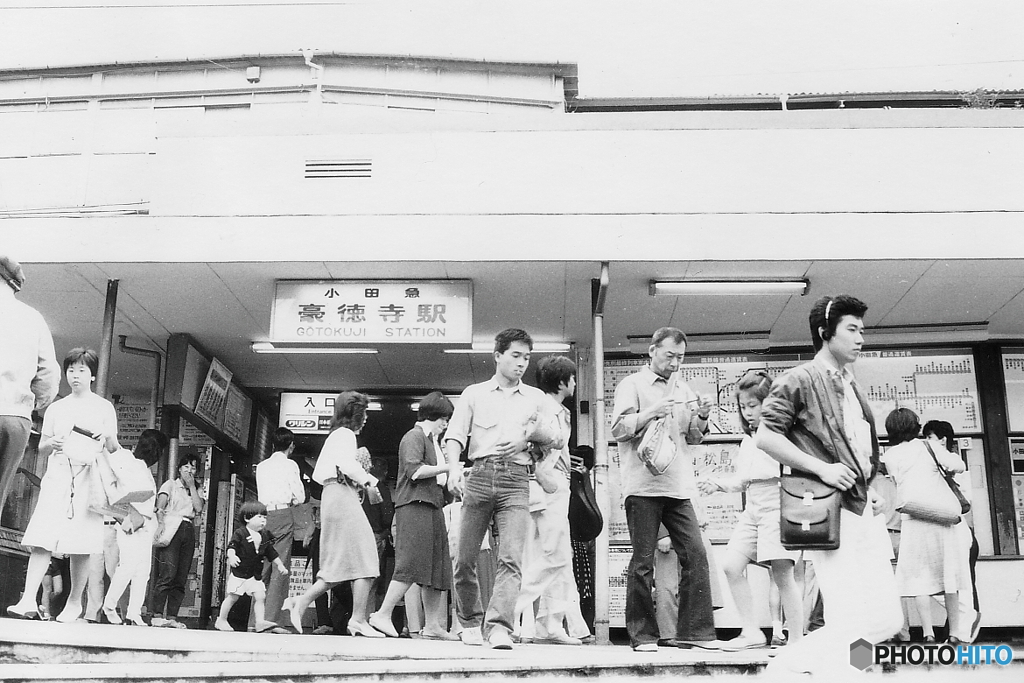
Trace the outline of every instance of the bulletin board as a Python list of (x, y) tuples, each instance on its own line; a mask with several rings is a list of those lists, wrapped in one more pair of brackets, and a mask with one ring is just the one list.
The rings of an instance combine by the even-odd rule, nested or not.
[(1005, 351), (1002, 354), (1003, 378), (1004, 376), (1008, 427), (1010, 432), (1024, 432), (1024, 349)]

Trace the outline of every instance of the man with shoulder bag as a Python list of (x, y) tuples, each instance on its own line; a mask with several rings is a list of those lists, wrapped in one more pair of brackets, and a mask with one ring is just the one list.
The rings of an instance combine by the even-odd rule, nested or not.
[(794, 486), (784, 471), (781, 529), (783, 545), (794, 550), (802, 532), (808, 532), (817, 519), (799, 516), (800, 506), (817, 507), (828, 498), (838, 497), (838, 519), (832, 509), (828, 521), (838, 523), (836, 548), (807, 550), (804, 556), (812, 561), (827, 613), (825, 626), (782, 652), (768, 667), (778, 671), (821, 673), (848, 673), (850, 644), (862, 638), (871, 643), (883, 642), (901, 629), (903, 617), (891, 563), (892, 549), (882, 514), (882, 500), (869, 486), (879, 467), (879, 450), (873, 415), (849, 368), (862, 351), (865, 304), (852, 296), (819, 298), (810, 311), (809, 322), (816, 353), (815, 359), (792, 369), (776, 379), (762, 409), (761, 421), (755, 439), (756, 446), (787, 467), (804, 486), (803, 497), (795, 508), (786, 504)]

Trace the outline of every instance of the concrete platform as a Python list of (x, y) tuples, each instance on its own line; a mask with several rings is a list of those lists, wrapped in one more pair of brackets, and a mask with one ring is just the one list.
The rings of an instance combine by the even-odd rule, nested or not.
[[(656, 653), (636, 653), (626, 646), (566, 646), (522, 644), (507, 652), (466, 646), (461, 643), (400, 639), (373, 639), (331, 636), (263, 634), (27, 621), (0, 618), (0, 679), (28, 681), (145, 681), (149, 683), (168, 681), (220, 681), (325, 683), (329, 681), (403, 681), (435, 679), (530, 678), (535, 680), (574, 677), (632, 680), (640, 677), (666, 679), (687, 675), (712, 675), (718, 680), (748, 680), (762, 672), (769, 660), (767, 649), (732, 653), (662, 648)], [(980, 680), (1021, 680), (1020, 660), (1008, 667), (976, 667), (971, 670), (928, 667), (900, 667), (897, 672), (885, 674), (887, 680), (913, 680), (927, 672), (932, 683), (948, 673)]]

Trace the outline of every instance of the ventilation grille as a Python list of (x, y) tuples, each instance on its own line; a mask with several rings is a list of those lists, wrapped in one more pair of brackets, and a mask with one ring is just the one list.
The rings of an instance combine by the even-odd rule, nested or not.
[(325, 178), (371, 178), (371, 159), (350, 159), (348, 160), (306, 160), (304, 177), (308, 179)]

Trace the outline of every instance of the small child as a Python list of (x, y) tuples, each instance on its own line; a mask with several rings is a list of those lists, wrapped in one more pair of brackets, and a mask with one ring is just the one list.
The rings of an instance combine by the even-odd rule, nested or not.
[[(778, 587), (784, 614), (790, 626), (789, 641), (796, 642), (803, 636), (803, 600), (801, 591), (794, 578), (794, 566), (800, 552), (784, 550), (780, 537), (779, 463), (755, 446), (752, 436), (760, 423), (762, 403), (768, 395), (772, 384), (770, 376), (764, 370), (750, 370), (738, 381), (736, 393), (740, 421), (745, 433), (739, 451), (736, 481), (717, 481), (706, 479), (697, 483), (702, 493), (746, 490), (746, 505), (738, 520), (726, 549), (723, 570), (728, 580), (742, 627), (740, 635), (724, 645), (723, 650), (732, 651), (764, 647), (768, 644), (755, 616), (751, 592), (747, 579), (746, 568), (750, 563), (768, 564), (772, 579)], [(774, 633), (772, 641), (782, 643), (781, 634)], [(781, 630), (781, 624), (773, 625), (773, 631)]]
[(262, 574), (264, 558), (271, 560), (280, 574), (287, 574), (288, 570), (279, 557), (274, 547), (274, 539), (268, 534), (261, 534), (267, 523), (267, 507), (258, 501), (250, 501), (243, 504), (240, 511), (241, 518), (245, 525), (235, 530), (229, 543), (226, 562), (230, 570), (227, 577), (225, 594), (215, 626), (218, 631), (234, 631), (227, 620), (228, 614), (241, 595), (247, 594), (253, 597), (256, 632), (264, 632), (274, 628), (277, 624), (264, 620), (266, 589), (260, 578)]

